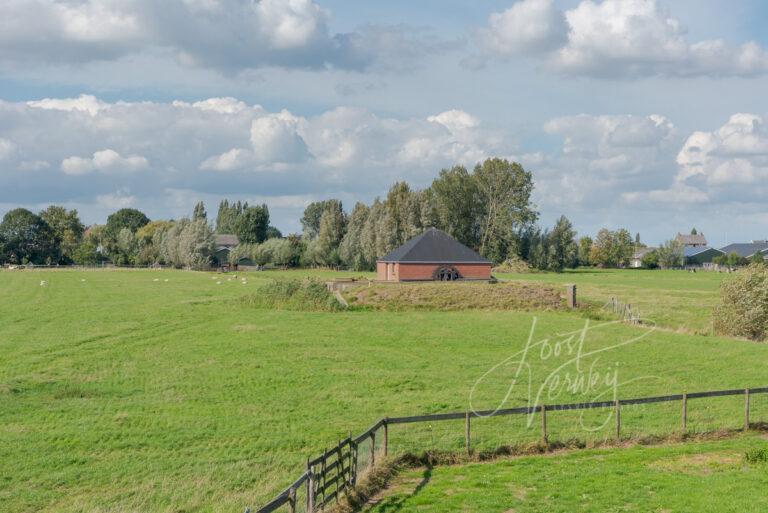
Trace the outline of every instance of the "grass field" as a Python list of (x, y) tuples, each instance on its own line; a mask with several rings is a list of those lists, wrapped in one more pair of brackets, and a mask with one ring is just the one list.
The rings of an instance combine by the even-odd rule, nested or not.
[(614, 297), (639, 309), (641, 316), (652, 320), (660, 326), (692, 333), (707, 334), (711, 333), (711, 311), (718, 301), (719, 284), (728, 274), (713, 272), (703, 272), (693, 273), (680, 271), (646, 270), (618, 270), (579, 269), (556, 273), (497, 274), (500, 279), (535, 281), (558, 284), (572, 283), (577, 285), (578, 296), (602, 305)]
[[(238, 511), (261, 504), (295, 477), (306, 460), (351, 431), (358, 432), (380, 417), (468, 409), (469, 395), (479, 378), (525, 345), (535, 316), (538, 339), (580, 329), (586, 319), (577, 313), (492, 311), (316, 312), (259, 310), (246, 305), (238, 299), (267, 278), (306, 275), (338, 277), (339, 273), (271, 272), (249, 274), (247, 284), (210, 274), (178, 271), (25, 271), (0, 274), (0, 512), (139, 511), (178, 512)], [(656, 330), (634, 343), (583, 359), (583, 366), (605, 372), (618, 368), (621, 397), (765, 385), (768, 344)], [(666, 306), (642, 311), (646, 317), (657, 311), (666, 326), (706, 327), (706, 305), (715, 301), (719, 276), (707, 274), (627, 273), (525, 274), (520, 279), (578, 283), (583, 296), (597, 300), (616, 292), (626, 302), (634, 294), (652, 303), (657, 291)], [(416, 450), (430, 444), (447, 449), (460, 448), (463, 438), (460, 424), (392, 429), (392, 450)], [(726, 398), (691, 408), (691, 430), (739, 426), (743, 407), (739, 400)], [(537, 431), (510, 419), (477, 424), (477, 448), (537, 438)], [(628, 434), (676, 429), (678, 406), (629, 410), (624, 420)], [(493, 407), (501, 403), (509, 384), (509, 372), (498, 372), (484, 379), (473, 397), (473, 407)], [(607, 348), (646, 333), (643, 328), (613, 324), (589, 332), (589, 349)], [(552, 437), (609, 436), (607, 430), (583, 431), (577, 417), (564, 414), (550, 419)], [(531, 383), (540, 385), (563, 360), (537, 357), (531, 364)], [(753, 403), (754, 419), (768, 418), (768, 400), (760, 397)], [(554, 403), (584, 400), (583, 396), (564, 390), (549, 399)], [(523, 390), (515, 389), (505, 404), (518, 407), (528, 399)]]
[(708, 511), (740, 513), (768, 511), (768, 462), (753, 464), (745, 462), (744, 455), (747, 450), (758, 448), (768, 449), (768, 439), (765, 435), (749, 434), (734, 439), (648, 447), (637, 446), (625, 449), (598, 449), (543, 456), (532, 456), (489, 463), (413, 469), (398, 475), (378, 500), (378, 504), (367, 511), (371, 513), (387, 513), (411, 511), (428, 512), (497, 513), (553, 513), (660, 512), (693, 513)]

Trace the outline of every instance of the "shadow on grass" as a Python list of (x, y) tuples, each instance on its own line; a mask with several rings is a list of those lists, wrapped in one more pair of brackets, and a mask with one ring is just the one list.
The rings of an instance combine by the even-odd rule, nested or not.
[(432, 477), (433, 465), (428, 465), (425, 469), (419, 482), (413, 490), (408, 494), (401, 494), (383, 499), (379, 504), (377, 510), (382, 513), (393, 513), (401, 511), (407, 501), (417, 496), (430, 481)]

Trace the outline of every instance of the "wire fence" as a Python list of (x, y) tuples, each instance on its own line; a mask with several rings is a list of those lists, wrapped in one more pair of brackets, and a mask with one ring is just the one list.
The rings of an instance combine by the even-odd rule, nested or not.
[[(398, 443), (395, 449), (396, 454), (437, 449), (470, 454), (498, 449), (498, 440), (515, 441), (515, 434), (524, 436), (530, 444), (532, 430), (537, 431), (537, 442), (545, 448), (552, 444), (553, 427), (561, 440), (575, 435), (573, 414), (579, 413), (582, 433), (585, 417), (593, 416), (595, 421), (605, 427), (607, 418), (610, 422), (606, 427), (615, 441), (638, 436), (667, 435), (671, 432), (697, 433), (715, 429), (749, 429), (754, 412), (755, 396), (768, 393), (768, 387), (688, 393), (607, 401), (561, 404), (548, 404), (497, 410), (444, 413), (403, 417), (383, 418), (356, 437), (349, 436), (314, 459), (308, 460), (304, 472), (290, 485), (254, 513), (268, 513), (279, 510), (306, 513), (314, 513), (339, 500), (343, 493), (358, 484), (358, 477), (392, 453), (390, 441), (390, 426), (400, 426), (397, 439), (408, 438), (408, 443)], [(689, 409), (689, 400), (708, 398), (717, 405), (713, 408)], [(744, 401), (736, 404), (725, 398), (739, 395)], [(642, 405), (652, 405), (660, 410), (649, 414)], [(435, 433), (444, 427), (446, 432)], [(529, 420), (537, 416), (535, 424)]]

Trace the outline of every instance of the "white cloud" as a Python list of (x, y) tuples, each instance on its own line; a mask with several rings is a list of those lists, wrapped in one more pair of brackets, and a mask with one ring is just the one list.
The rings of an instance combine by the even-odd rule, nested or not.
[[(738, 45), (730, 44), (720, 39), (689, 42), (681, 22), (654, 0), (583, 0), (573, 8), (564, 12), (557, 11), (550, 1), (538, 0), (523, 0), (506, 11), (491, 15), (488, 26), (479, 31), (478, 44), (486, 54), (504, 58), (514, 55), (525, 54), (540, 58), (552, 70), (569, 74), (605, 77), (666, 76), (746, 76), (761, 75), (768, 72), (768, 50), (751, 41)], [(564, 14), (566, 23), (557, 22)]]
[(620, 115), (579, 115), (552, 119), (543, 128), (549, 134), (563, 137), (561, 152), (537, 160), (536, 166), (537, 176), (536, 188), (539, 201), (545, 204), (558, 205), (563, 209), (585, 206), (596, 209), (620, 203), (622, 193), (661, 186), (669, 182), (668, 167), (674, 156), (675, 128), (671, 120), (659, 115), (642, 116)]
[[(39, 202), (44, 195), (46, 201), (77, 205), (84, 213), (88, 202), (105, 209), (108, 202), (135, 200), (140, 205), (163, 205), (168, 190), (188, 190), (203, 195), (232, 196), (251, 191), (274, 197), (317, 195), (320, 190), (362, 199), (382, 192), (395, 180), (406, 179), (419, 186), (428, 183), (441, 168), (459, 164), (472, 166), (485, 156), (511, 154), (510, 139), (487, 129), (470, 113), (456, 109), (421, 118), (389, 118), (355, 107), (340, 107), (312, 116), (300, 116), (285, 110), (273, 113), (233, 98), (212, 98), (195, 102), (110, 102), (84, 98), (55, 98), (33, 103), (0, 101), (0, 139), (14, 142), (15, 148), (0, 168), (0, 181), (8, 187), (0, 187), (0, 204)], [(116, 198), (115, 191), (131, 191)]]
[(136, 203), (137, 199), (135, 196), (131, 195), (128, 189), (121, 189), (113, 193), (101, 194), (96, 197), (96, 202), (99, 206), (104, 207), (113, 211), (118, 209), (132, 206)]
[(11, 141), (6, 139), (0, 138), (0, 161), (9, 158), (14, 152), (17, 146)]
[(521, 0), (503, 12), (491, 14), (488, 20), (488, 26), (478, 31), (476, 36), (479, 45), (488, 51), (503, 56), (510, 56), (522, 54), (529, 52), (539, 52), (553, 50), (566, 42), (568, 29), (563, 13), (554, 6), (553, 0)]
[(58, 99), (50, 98), (34, 101), (28, 101), (27, 105), (36, 108), (48, 110), (75, 111), (79, 111), (86, 112), (94, 116), (101, 110), (107, 107), (106, 103), (100, 101), (95, 97), (91, 95), (81, 95), (77, 98), (70, 98)]
[(300, 119), (285, 111), (280, 113), (261, 117), (253, 121), (251, 128), (250, 135), (254, 157), (257, 163), (289, 163), (306, 161), (310, 155), (306, 144), (299, 132)]
[(72, 175), (82, 175), (97, 171), (105, 173), (122, 172), (132, 172), (146, 169), (149, 167), (149, 163), (145, 157), (136, 155), (124, 157), (115, 151), (107, 148), (106, 150), (96, 151), (91, 158), (84, 158), (76, 156), (65, 158), (62, 162), (61, 169), (65, 174)]
[(713, 132), (695, 132), (688, 138), (677, 156), (677, 162), (680, 167), (676, 180), (681, 183), (703, 184), (719, 187), (742, 184), (764, 184), (768, 177), (768, 131), (761, 117), (753, 114), (736, 114), (731, 116), (727, 123)]
[(417, 30), (394, 26), (367, 25), (354, 32), (333, 33), (328, 29), (329, 13), (312, 0), (129, 0), (5, 0), (2, 7), (3, 15), (0, 19), (0, 63), (10, 63), (28, 68), (39, 64), (61, 64), (111, 60), (142, 54), (173, 54), (182, 65), (210, 68), (230, 73), (272, 66), (320, 70), (330, 68), (362, 70), (381, 65), (398, 69), (409, 66), (408, 62), (427, 53), (445, 50)]

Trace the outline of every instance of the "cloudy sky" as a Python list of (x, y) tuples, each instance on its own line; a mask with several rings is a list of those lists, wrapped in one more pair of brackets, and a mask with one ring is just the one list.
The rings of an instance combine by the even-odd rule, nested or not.
[(268, 203), (275, 225), (287, 232), (299, 230), (298, 218), (307, 202), (337, 196), (350, 208), (356, 200), (370, 201), (399, 179), (425, 187), (443, 166), (472, 165), (488, 155), (516, 159), (535, 174), (535, 199), (546, 225), (565, 213), (582, 233), (625, 226), (653, 244), (696, 225), (715, 245), (768, 237), (768, 31), (768, 5), (762, 0), (392, 0), (373, 2), (323, 0), (0, 0), (0, 213), (17, 206), (38, 209), (52, 202), (78, 209), (86, 223), (103, 222), (108, 212), (131, 205), (156, 218), (185, 216), (201, 198), (213, 212), (222, 197)]

